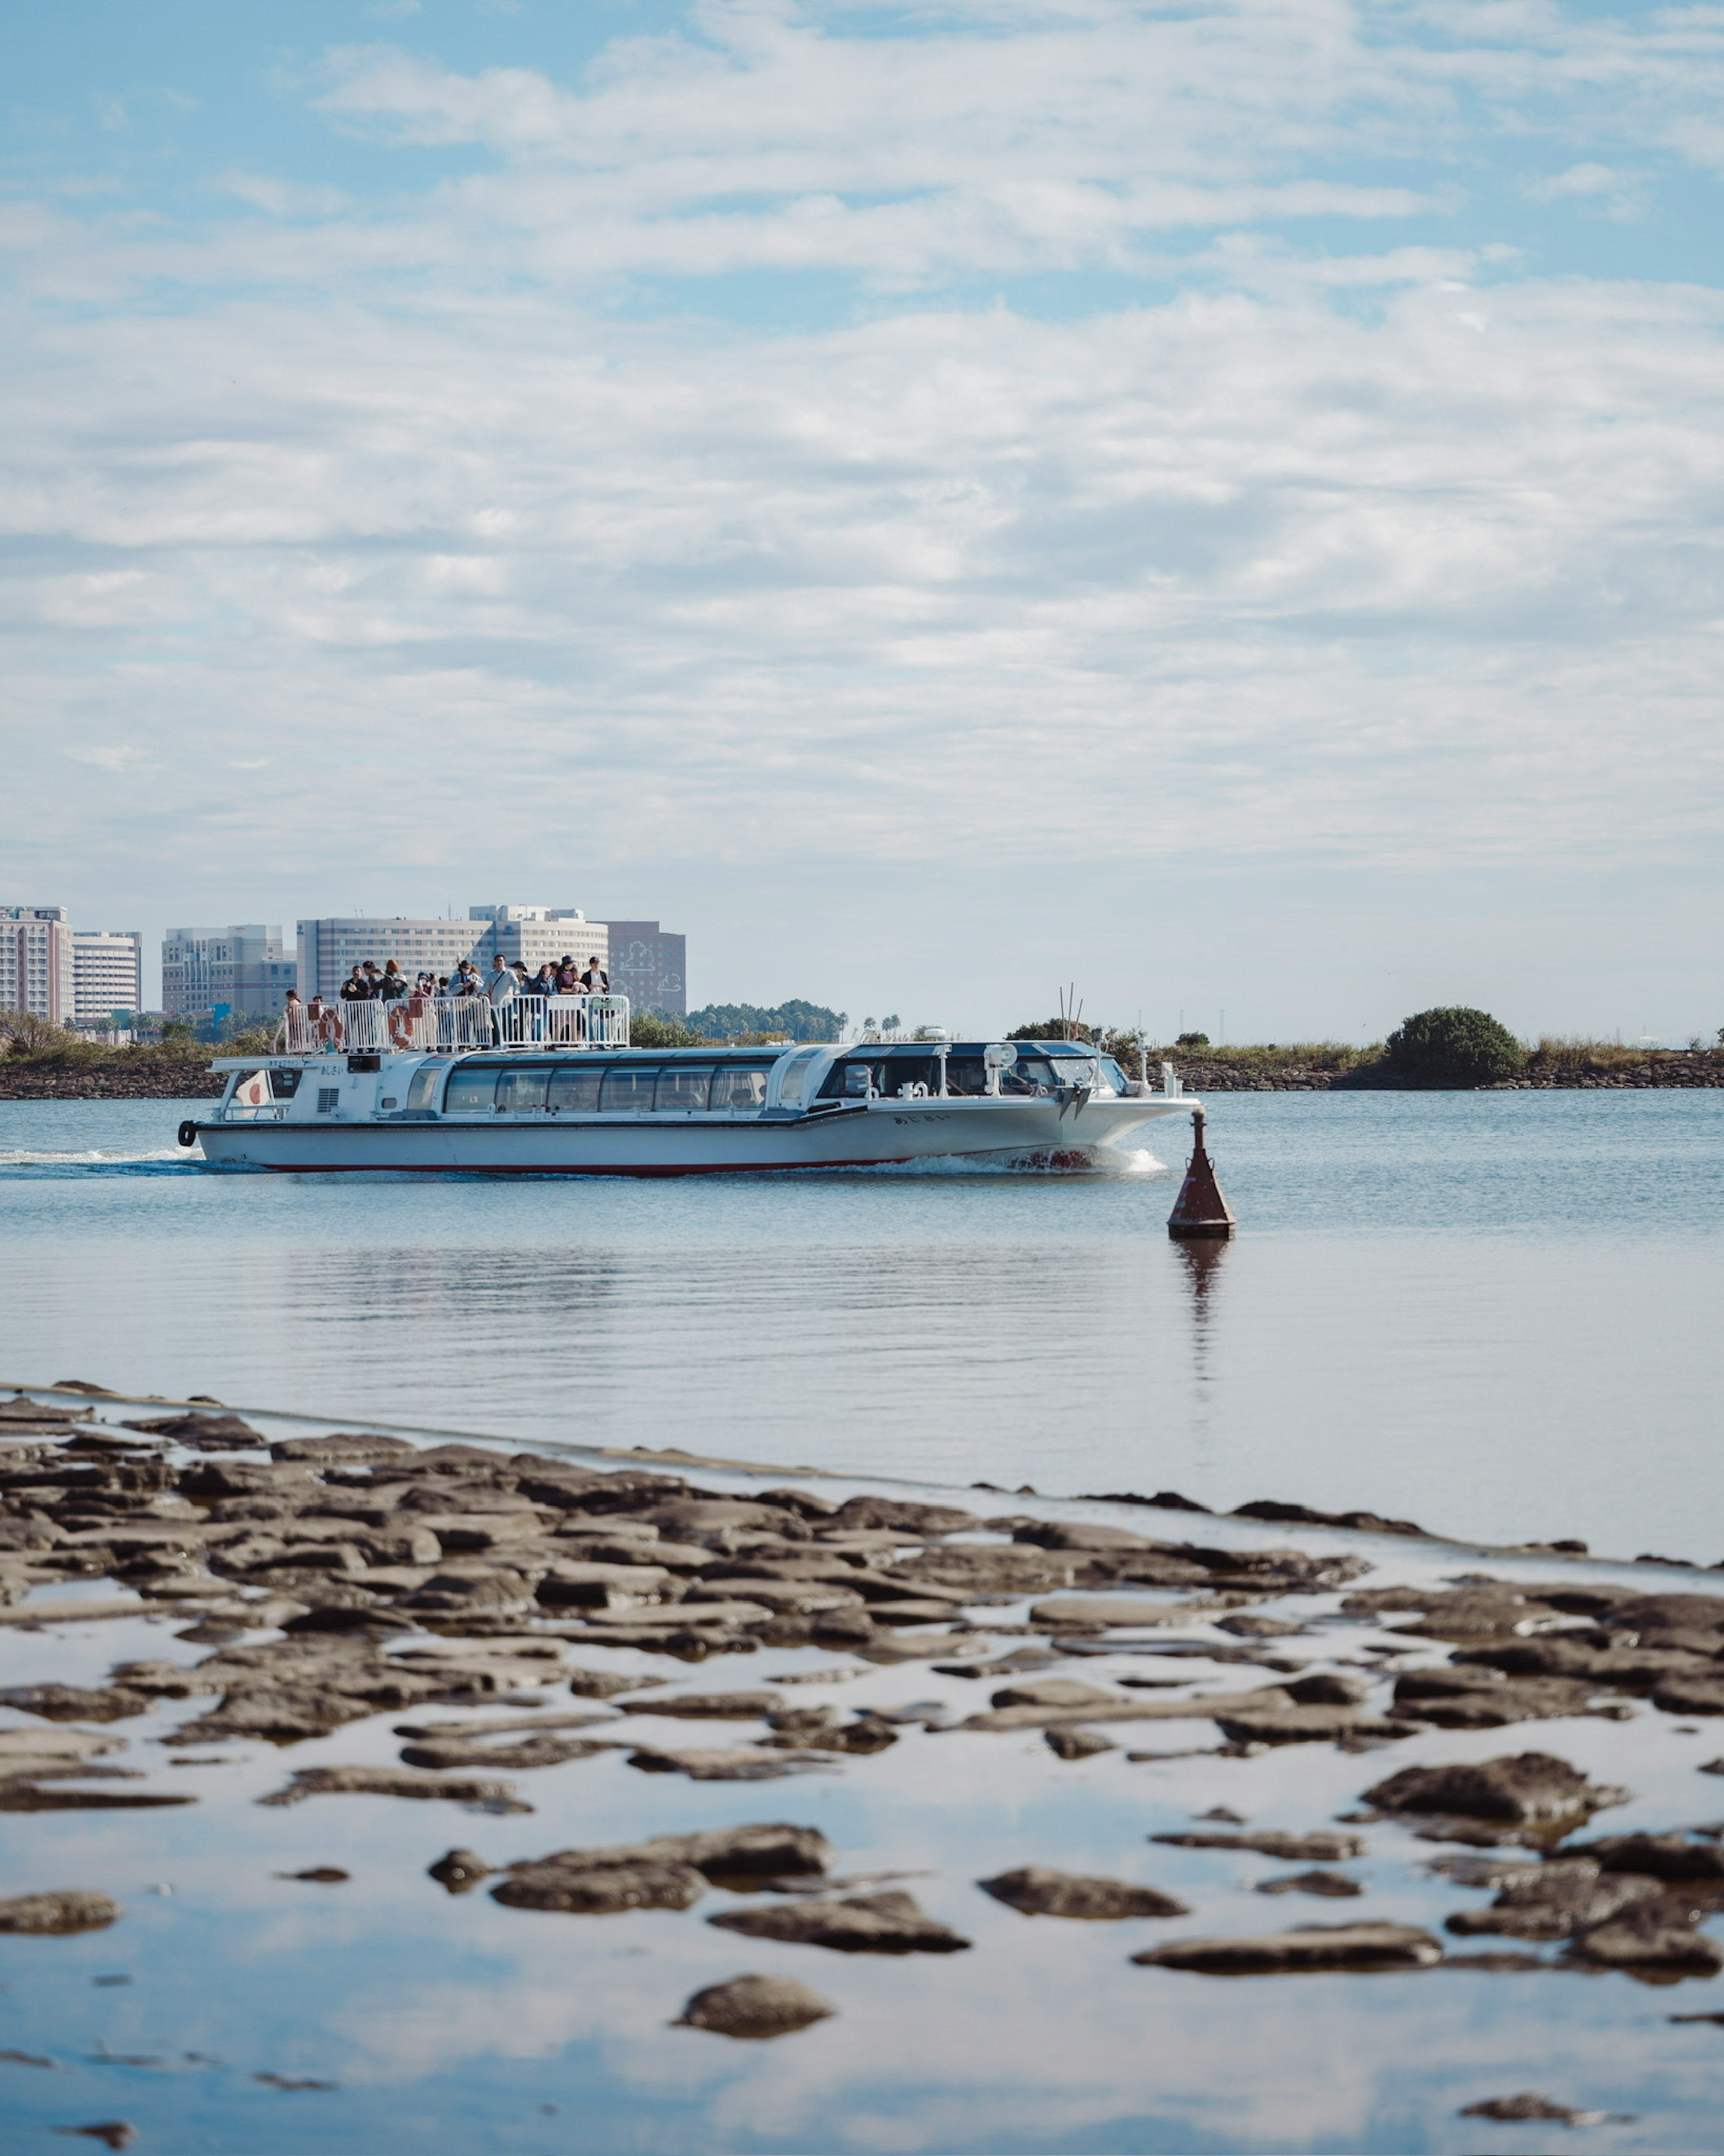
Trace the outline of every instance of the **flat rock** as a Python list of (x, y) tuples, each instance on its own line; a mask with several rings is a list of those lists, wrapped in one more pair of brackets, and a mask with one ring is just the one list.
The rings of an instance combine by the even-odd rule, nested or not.
[(1069, 1677), (1044, 1677), (1007, 1685), (992, 1692), (990, 1703), (995, 1709), (1023, 1706), (1068, 1709), (1131, 1705), (1118, 1693)]
[(1375, 1687), (1369, 1678), (1351, 1673), (1326, 1671), (1288, 1679), (1280, 1687), (1296, 1704), (1325, 1706), (1364, 1705)]
[(782, 1695), (769, 1690), (700, 1693), (680, 1693), (644, 1700), (622, 1700), (618, 1703), (624, 1714), (645, 1714), (694, 1719), (764, 1719), (783, 1707)]
[(641, 1691), (664, 1684), (669, 1680), (655, 1675), (626, 1675), (576, 1668), (562, 1672), (570, 1692), (580, 1697), (608, 1699), (623, 1693)]
[(1135, 1964), (1218, 1974), (1251, 1974), (1337, 1971), (1384, 1972), (1431, 1967), (1443, 1960), (1442, 1944), (1429, 1933), (1414, 1927), (1383, 1922), (1329, 1927), (1308, 1927), (1271, 1935), (1196, 1938), (1140, 1951), (1130, 1958)]
[(819, 1762), (781, 1751), (752, 1748), (710, 1748), (680, 1749), (643, 1747), (629, 1754), (629, 1765), (649, 1773), (680, 1773), (695, 1780), (759, 1780), (778, 1778), (805, 1771)]
[(981, 1524), (975, 1516), (955, 1507), (875, 1496), (855, 1496), (845, 1501), (830, 1517), (829, 1524), (835, 1527), (891, 1528), (913, 1535), (941, 1536), (977, 1527)]
[(1401, 1738), (1413, 1733), (1412, 1724), (1365, 1716), (1356, 1705), (1290, 1704), (1285, 1706), (1229, 1712), (1212, 1707), (1212, 1714), (1224, 1737), (1231, 1743), (1279, 1744), (1313, 1742), (1331, 1742), (1351, 1737)]
[(1154, 1627), (1201, 1622), (1208, 1612), (1193, 1609), (1191, 1605), (1099, 1594), (1056, 1598), (1034, 1604), (1030, 1613), (1032, 1623), (1060, 1630), (1105, 1630)]
[(1494, 1933), (1537, 1940), (1568, 1938), (1603, 1923), (1636, 1902), (1660, 1898), (1662, 1890), (1658, 1881), (1628, 1873), (1605, 1875), (1590, 1858), (1563, 1857), (1506, 1878), (1489, 1907), (1457, 1912), (1446, 1920), (1445, 1929), (1461, 1937)]
[(1608, 1872), (1638, 1873), (1674, 1884), (1724, 1885), (1724, 1845), (1711, 1839), (1691, 1840), (1686, 1833), (1632, 1834), (1602, 1837), (1581, 1844), (1569, 1844), (1562, 1852), (1563, 1858), (1589, 1858)]
[(516, 1772), (545, 1768), (593, 1756), (616, 1747), (603, 1741), (558, 1737), (547, 1733), (528, 1737), (524, 1742), (504, 1745), (454, 1738), (410, 1743), (401, 1751), (402, 1763), (414, 1768), (439, 1771), (473, 1767), (502, 1767)]
[(613, 1865), (631, 1866), (674, 1863), (689, 1865), (714, 1880), (820, 1876), (829, 1871), (834, 1852), (825, 1836), (814, 1828), (770, 1821), (654, 1838), (639, 1843), (558, 1851), (511, 1870), (561, 1866), (586, 1871)]
[(1572, 1958), (1593, 1965), (1678, 1975), (1711, 1976), (1724, 1968), (1724, 1948), (1694, 1928), (1694, 1912), (1663, 1897), (1639, 1902), (1615, 1917), (1586, 1932), (1565, 1950)]
[(1013, 1541), (1053, 1550), (1082, 1552), (1165, 1550), (1167, 1544), (1117, 1527), (1091, 1522), (1031, 1521), (1013, 1529)]
[(947, 1953), (967, 1949), (971, 1943), (947, 1926), (927, 1917), (911, 1895), (896, 1890), (840, 1899), (808, 1899), (772, 1907), (725, 1911), (708, 1920), (716, 1927), (755, 1938), (823, 1946), (839, 1951), (902, 1953), (915, 1952)]
[(1044, 1743), (1058, 1758), (1067, 1761), (1075, 1761), (1116, 1749), (1113, 1741), (1095, 1730), (1080, 1725), (1049, 1727), (1044, 1731)]
[(1509, 2097), (1488, 2099), (1462, 2107), (1457, 2115), (1465, 2118), (1480, 2118), (1506, 2123), (1542, 2122), (1558, 2123), (1568, 2128), (1586, 2127), (1603, 2123), (1608, 2114), (1598, 2110), (1583, 2110), (1557, 2103), (1536, 2092), (1524, 2092)]
[(428, 1867), (428, 1875), (439, 1882), (450, 1895), (459, 1895), (471, 1892), (487, 1876), (490, 1876), (494, 1868), (476, 1853), (464, 1848), (453, 1848)]
[(615, 1865), (583, 1872), (559, 1864), (519, 1868), (492, 1890), (493, 1898), (505, 1906), (579, 1914), (609, 1914), (644, 1908), (685, 1909), (706, 1892), (708, 1882), (699, 1871), (687, 1865), (666, 1862), (659, 1864)]
[(263, 1805), (290, 1806), (321, 1794), (362, 1794), (421, 1799), (444, 1799), (498, 1811), (527, 1811), (532, 1808), (516, 1800), (514, 1784), (507, 1780), (470, 1775), (436, 1776), (398, 1768), (353, 1765), (309, 1768), (295, 1771), (288, 1787), (257, 1799)]
[(341, 1432), (316, 1437), (295, 1438), (273, 1442), (269, 1448), (273, 1459), (320, 1466), (368, 1464), (413, 1455), (418, 1450), (408, 1440), (383, 1435)]
[(1172, 1699), (1123, 1699), (1103, 1694), (1101, 1702), (1072, 1707), (1029, 1705), (996, 1709), (967, 1717), (959, 1727), (967, 1731), (999, 1731), (1069, 1723), (1156, 1720), (1213, 1719), (1220, 1716), (1289, 1709), (1293, 1703), (1279, 1686), (1222, 1693), (1201, 1694)]
[(141, 1693), (120, 1686), (92, 1687), (54, 1683), (10, 1686), (0, 1691), (0, 1703), (53, 1722), (73, 1721), (108, 1722), (135, 1717), (148, 1712), (153, 1702)]
[(58, 1890), (0, 1899), (0, 1933), (61, 1937), (105, 1928), (124, 1914), (121, 1906), (103, 1892), (83, 1890)]
[(1314, 1869), (1296, 1874), (1281, 1876), (1258, 1882), (1255, 1892), (1270, 1896), (1298, 1892), (1321, 1897), (1337, 1898), (1355, 1897), (1365, 1892), (1362, 1883), (1349, 1876), (1324, 1869)]
[(1015, 1868), (977, 1883), (984, 1892), (1028, 1915), (1045, 1915), (1090, 1921), (1107, 1921), (1131, 1917), (1172, 1917), (1190, 1913), (1186, 1905), (1154, 1888), (1103, 1878), (1066, 1874), (1048, 1867), (1032, 1865)]
[(1651, 1693), (1654, 1706), (1665, 1712), (1680, 1715), (1705, 1715), (1724, 1714), (1724, 1670), (1715, 1675), (1665, 1676)]
[(1519, 1826), (1578, 1819), (1627, 1799), (1622, 1790), (1593, 1784), (1570, 1763), (1548, 1754), (1529, 1753), (1481, 1762), (1404, 1768), (1364, 1793), (1364, 1800), (1384, 1812), (1453, 1815)]
[(1639, 1633), (1684, 1630), (1724, 1635), (1724, 1595), (1706, 1595), (1688, 1593), (1657, 1594), (1618, 1603), (1605, 1614), (1603, 1622), (1611, 1630), (1626, 1630)]
[(1337, 1862), (1356, 1859), (1367, 1854), (1367, 1844), (1359, 1835), (1322, 1830), (1301, 1835), (1265, 1830), (1240, 1832), (1193, 1831), (1150, 1835), (1149, 1840), (1162, 1845), (1249, 1851), (1285, 1861)]
[(688, 2000), (675, 2026), (694, 2027), (742, 2040), (763, 2041), (797, 2031), (836, 2014), (836, 2008), (813, 1990), (791, 1979), (750, 1974), (698, 1991)]

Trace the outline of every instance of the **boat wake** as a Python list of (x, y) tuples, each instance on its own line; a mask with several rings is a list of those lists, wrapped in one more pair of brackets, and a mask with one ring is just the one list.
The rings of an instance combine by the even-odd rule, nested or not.
[(70, 1174), (182, 1173), (203, 1166), (201, 1154), (174, 1147), (137, 1151), (122, 1151), (95, 1148), (54, 1151), (38, 1148), (0, 1149), (0, 1175), (19, 1171), (55, 1172)]
[(906, 1162), (863, 1165), (837, 1170), (809, 1169), (799, 1173), (830, 1173), (870, 1177), (1048, 1176), (1083, 1175), (1111, 1178), (1165, 1175), (1170, 1172), (1167, 1165), (1147, 1150), (1130, 1151), (1101, 1147), (1028, 1149), (993, 1153), (932, 1156)]

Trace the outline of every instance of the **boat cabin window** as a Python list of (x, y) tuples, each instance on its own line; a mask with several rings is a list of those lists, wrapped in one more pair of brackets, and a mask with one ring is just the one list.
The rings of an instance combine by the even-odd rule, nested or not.
[(803, 1054), (794, 1058), (787, 1069), (780, 1086), (780, 1105), (787, 1108), (800, 1106), (808, 1072), (814, 1058), (812, 1055)]
[(650, 1112), (659, 1073), (656, 1065), (617, 1065), (607, 1073), (601, 1093), (601, 1110), (605, 1112)]
[(298, 1068), (272, 1067), (269, 1072), (269, 1085), (273, 1098), (279, 1101), (290, 1099), (297, 1093), (303, 1074)]
[(498, 1073), (495, 1066), (457, 1065), (450, 1074), (444, 1097), (444, 1108), (445, 1114), (491, 1112), (495, 1105)]
[(981, 1055), (953, 1055), (948, 1056), (947, 1068), (947, 1091), (951, 1095), (963, 1097), (981, 1097), (988, 1093), (988, 1073)]
[(546, 1105), (552, 1113), (593, 1113), (598, 1110), (601, 1084), (608, 1066), (582, 1062), (554, 1067), (550, 1075)]
[(515, 1114), (544, 1114), (546, 1105), (546, 1091), (551, 1067), (543, 1064), (519, 1065), (503, 1069), (497, 1074), (495, 1102), (496, 1112)]
[(1104, 1057), (1100, 1060), (1100, 1070), (1104, 1084), (1111, 1086), (1116, 1094), (1124, 1096), (1127, 1082), (1121, 1065), (1111, 1057)]
[(1033, 1096), (1050, 1091), (1063, 1081), (1046, 1057), (1037, 1055), (1026, 1055), (1020, 1047), (1016, 1061), (1001, 1073), (1001, 1093), (1013, 1096)]
[(406, 1105), (409, 1111), (423, 1112), (433, 1109), (438, 1085), (447, 1065), (434, 1062), (422, 1065), (414, 1071), (409, 1083)]
[(711, 1106), (712, 1112), (757, 1112), (765, 1106), (767, 1081), (772, 1064), (767, 1060), (757, 1064), (730, 1064), (719, 1066), (714, 1077), (711, 1096)]
[(654, 1104), (657, 1111), (706, 1112), (715, 1070), (710, 1065), (678, 1065), (664, 1068), (659, 1075)]

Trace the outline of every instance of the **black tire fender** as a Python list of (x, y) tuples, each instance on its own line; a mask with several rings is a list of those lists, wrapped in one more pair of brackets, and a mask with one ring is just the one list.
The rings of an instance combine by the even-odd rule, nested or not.
[(188, 1119), (182, 1121), (177, 1127), (177, 1142), (182, 1148), (188, 1148), (197, 1142), (198, 1133), (198, 1126), (195, 1121)]

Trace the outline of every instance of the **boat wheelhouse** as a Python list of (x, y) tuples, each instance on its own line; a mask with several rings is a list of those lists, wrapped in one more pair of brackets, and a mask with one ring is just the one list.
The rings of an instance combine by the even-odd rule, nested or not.
[[(219, 1059), (228, 1083), (211, 1115), (181, 1126), (182, 1143), (198, 1142), (211, 1166), (290, 1172), (664, 1175), (880, 1165), (953, 1157), (1065, 1167), (1101, 1165), (1135, 1149), (1149, 1122), (1194, 1108), (1165, 1065), (1159, 1091), (1084, 1043), (922, 1039), (661, 1050), (629, 1045), (626, 998), (521, 998), (499, 1011), (438, 1003), (406, 1018), (418, 1036), (393, 1045), (389, 1005), (358, 1004), (342, 1011), (343, 1041), (303, 1038), (264, 1057)], [(553, 1002), (589, 1006), (579, 1013), (554, 1010)], [(390, 1045), (354, 1047), (373, 1034)]]

